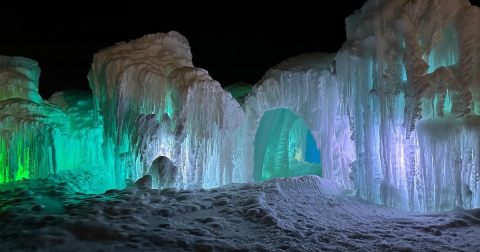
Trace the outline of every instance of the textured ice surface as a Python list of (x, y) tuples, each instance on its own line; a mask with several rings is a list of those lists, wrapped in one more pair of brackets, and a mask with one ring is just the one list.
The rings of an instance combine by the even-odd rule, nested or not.
[(19, 57), (14, 57), (0, 56), (0, 87), (2, 91), (0, 93), (0, 183), (24, 178), (35, 177), (42, 177), (54, 172), (56, 168), (54, 154), (54, 138), (55, 130), (49, 119), (44, 114), (41, 97), (38, 94), (38, 82), (40, 71), (35, 61)]
[(85, 168), (94, 169), (102, 166), (104, 158), (100, 150), (103, 140), (103, 126), (98, 122), (103, 119), (97, 115), (98, 121), (94, 120), (94, 114), (93, 99), (91, 94), (77, 90), (60, 92), (53, 95), (49, 101), (43, 100), (38, 93), (38, 82), (40, 70), (35, 61), (19, 57), (0, 56), (0, 84), (1, 88), (0, 113), (0, 183), (27, 178), (35, 178), (44, 177), (65, 169)]
[(361, 10), (347, 19), (347, 41), (336, 57), (337, 80), (339, 89), (341, 113), (349, 115), (351, 132), (356, 147), (356, 161), (350, 165), (359, 196), (389, 206), (421, 211), (451, 210), (455, 206), (469, 208), (480, 206), (479, 162), (480, 152), (478, 140), (478, 91), (480, 67), (476, 62), (480, 54), (478, 45), (479, 35), (477, 21), (480, 17), (479, 8), (472, 6), (465, 0), (432, 1), (422, 0), (418, 1), (368, 1)]
[(4, 100), (12, 98), (20, 98), (34, 101), (38, 103), (42, 100), (38, 93), (38, 89), (40, 70), (36, 61), (21, 57), (0, 56), (0, 87), (2, 91), (0, 94), (0, 100)]
[(233, 98), (236, 99), (239, 104), (244, 108), (245, 99), (252, 90), (252, 85), (246, 83), (238, 82), (240, 83), (235, 83), (224, 87), (224, 91), (225, 90), (231, 93)]
[[(321, 175), (320, 153), (318, 151), (316, 143), (309, 131), (303, 120), (288, 109), (276, 109), (265, 112), (262, 118), (256, 133), (254, 147), (255, 151), (254, 156), (254, 177), (255, 181), (262, 181), (277, 177), (289, 177), (305, 175)], [(310, 153), (318, 159), (307, 161)], [(310, 138), (311, 143), (307, 143)]]
[[(334, 182), (361, 198), (388, 206), (422, 212), (480, 207), (480, 64), (480, 9), (469, 4), (467, 0), (369, 0), (360, 10), (346, 19), (347, 41), (337, 54), (305, 54), (283, 61), (266, 72), (262, 79), (252, 87), (242, 83), (222, 88), (204, 69), (194, 68), (188, 40), (176, 32), (152, 34), (129, 42), (118, 43), (97, 53), (88, 76), (93, 93), (93, 100), (87, 95), (66, 92), (54, 95), (49, 101), (41, 100), (37, 93), (39, 71), (36, 62), (22, 58), (0, 57), (0, 87), (5, 87), (0, 97), (0, 146), (1, 182), (30, 177), (45, 176), (58, 170), (82, 167), (99, 167), (110, 175), (112, 185), (119, 189), (147, 174), (154, 177), (153, 186), (161, 188), (171, 186), (184, 189), (211, 188), (234, 182), (249, 182), (276, 177), (319, 173), (317, 168), (321, 166), (321, 176)], [(163, 156), (172, 162), (165, 170), (158, 162)], [(276, 111), (289, 111), (277, 117)]]
[[(49, 106), (50, 110), (45, 112), (52, 120), (60, 134), (57, 134), (55, 141), (57, 160), (57, 165), (60, 170), (66, 169), (83, 168), (87, 167), (90, 169), (104, 169), (104, 156), (101, 151), (101, 147), (103, 142), (103, 128), (102, 119), (94, 108), (93, 97), (91, 93), (79, 90), (68, 90), (53, 94), (48, 100), (51, 106)], [(98, 120), (94, 119), (98, 116)]]
[(105, 140), (104, 151), (107, 155), (106, 165), (115, 170), (117, 188), (123, 188), (126, 180), (136, 180), (148, 172), (153, 161), (160, 156), (167, 156), (178, 169), (174, 185), (180, 188), (210, 188), (233, 182), (246, 181), (241, 169), (242, 162), (237, 162), (237, 131), (241, 124), (244, 113), (239, 104), (232, 98), (231, 94), (223, 90), (218, 82), (214, 81), (205, 70), (193, 67), (191, 60), (192, 56), (187, 40), (175, 31), (167, 34), (161, 33), (150, 35), (125, 43), (121, 43), (101, 51), (95, 55), (89, 77), (91, 87), (94, 92), (95, 103), (104, 118)]
[[(349, 165), (355, 158), (355, 150), (354, 145), (350, 138), (349, 119), (347, 114), (342, 114), (339, 105), (340, 99), (335, 75), (331, 74), (335, 71), (333, 62), (335, 55), (331, 54), (316, 53), (301, 55), (284, 61), (268, 71), (259, 83), (254, 86), (251, 94), (245, 98), (245, 118), (242, 130), (242, 138), (245, 143), (243, 152), (246, 157), (256, 157), (254, 158), (245, 158), (245, 168), (250, 175), (256, 177), (255, 172), (261, 170), (258, 166), (263, 166), (263, 154), (258, 152), (266, 148), (256, 148), (263, 142), (267, 143), (269, 134), (257, 131), (269, 129), (259, 125), (265, 116), (272, 116), (271, 111), (281, 108), (292, 112), (296, 117), (300, 117), (314, 138), (321, 157), (321, 173), (323, 177), (331, 179), (346, 187), (350, 187), (349, 170)], [(303, 174), (308, 174), (306, 165)], [(256, 149), (251, 149), (251, 145), (255, 145)], [(307, 138), (296, 138), (305, 140)], [(291, 143), (296, 144), (297, 140)], [(275, 122), (271, 121), (267, 125)]]
[(478, 235), (480, 231), (480, 212), (476, 210), (462, 210), (426, 215), (414, 214), (373, 204), (341, 194), (341, 189), (333, 182), (313, 176), (271, 180), (256, 184), (233, 184), (210, 190), (144, 189), (109, 190), (101, 194), (92, 194), (88, 191), (78, 190), (77, 183), (94, 186), (99, 183), (99, 175), (91, 172), (73, 173), (69, 171), (61, 171), (56, 179), (29, 180), (0, 185), (0, 222), (0, 235), (1, 251), (95, 252), (100, 251), (248, 251), (337, 251), (477, 251), (480, 246)]

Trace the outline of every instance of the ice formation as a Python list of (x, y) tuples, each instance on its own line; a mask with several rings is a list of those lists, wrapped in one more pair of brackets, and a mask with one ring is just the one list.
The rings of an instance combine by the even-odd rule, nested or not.
[(210, 188), (236, 182), (252, 182), (278, 177), (317, 174), (370, 201), (388, 206), (423, 212), (480, 207), (480, 66), (480, 9), (472, 6), (467, 0), (370, 0), (346, 21), (347, 41), (337, 54), (311, 53), (288, 59), (269, 70), (256, 85), (237, 83), (224, 89), (203, 70), (194, 67), (188, 41), (177, 32), (160, 33), (117, 44), (97, 53), (88, 76), (93, 95), (68, 92), (56, 93), (47, 102), (37, 94), (39, 69), (36, 62), (22, 58), (0, 57), (0, 85), (6, 89), (0, 95), (2, 166), (0, 181), (15, 180), (24, 177), (40, 177), (58, 170), (85, 167), (97, 167), (111, 176), (111, 186), (122, 189), (146, 175), (152, 175), (154, 188)]
[[(264, 155), (260, 153), (265, 148), (257, 148), (261, 141), (267, 141), (265, 133), (259, 134), (258, 130), (266, 130), (261, 124), (262, 117), (270, 117), (272, 112), (280, 108), (289, 111), (290, 116), (286, 117), (287, 121), (300, 117), (304, 130), (308, 130), (315, 140), (316, 148), (321, 154), (321, 167), (316, 169), (318, 175), (319, 169), (323, 177), (330, 179), (349, 188), (350, 184), (348, 164), (354, 160), (354, 147), (351, 141), (347, 115), (341, 115), (337, 103), (340, 98), (336, 84), (334, 59), (335, 55), (318, 53), (301, 55), (282, 62), (268, 71), (259, 83), (253, 87), (253, 91), (246, 99), (246, 111), (243, 130), (243, 138), (247, 147), (243, 151), (247, 157), (254, 156), (254, 160), (250, 159), (245, 159), (245, 167), (251, 175), (258, 179), (262, 173), (263, 159)], [(307, 167), (315, 163), (304, 164), (303, 174), (300, 170), (293, 174), (300, 175), (311, 174)], [(296, 137), (297, 140), (291, 139), (293, 145), (307, 138)], [(255, 145), (255, 150), (247, 146)]]
[(57, 165), (59, 170), (78, 168), (101, 169), (104, 164), (104, 158), (103, 154), (100, 150), (103, 142), (103, 128), (101, 115), (98, 115), (98, 122), (94, 116), (98, 113), (94, 110), (92, 94), (86, 91), (76, 90), (68, 90), (53, 94), (48, 100), (49, 108), (46, 113), (52, 120), (60, 134), (58, 136), (55, 143), (57, 156)]
[(275, 177), (288, 177), (299, 176), (308, 174), (321, 175), (320, 154), (317, 148), (316, 142), (302, 119), (296, 115), (290, 110), (282, 108), (268, 111), (264, 113), (260, 122), (255, 136), (254, 149), (254, 180), (259, 181), (268, 180)]
[(0, 87), (2, 88), (0, 106), (0, 164), (1, 168), (0, 173), (0, 182), (6, 182), (31, 177), (38, 177), (45, 176), (55, 171), (56, 167), (54, 155), (55, 150), (53, 145), (54, 137), (54, 129), (48, 119), (44, 116), (42, 107), (41, 98), (38, 94), (38, 82), (40, 73), (40, 69), (35, 61), (20, 57), (12, 57), (0, 56)]
[(216, 187), (227, 183), (247, 181), (241, 170), (237, 149), (238, 144), (237, 132), (241, 125), (244, 113), (239, 104), (232, 98), (231, 94), (223, 90), (218, 82), (214, 81), (205, 70), (193, 67), (190, 48), (186, 39), (177, 32), (171, 32), (167, 34), (160, 33), (117, 45), (103, 50), (95, 55), (89, 77), (97, 108), (104, 117), (104, 151), (107, 155), (107, 165), (115, 170), (117, 187), (122, 188), (127, 180), (135, 180), (148, 173), (153, 161), (162, 155), (169, 158), (178, 169), (174, 185), (183, 188), (207, 188)]
[(20, 57), (0, 56), (0, 84), (2, 88), (0, 106), (0, 164), (3, 168), (0, 172), (0, 182), (5, 182), (27, 178), (38, 178), (53, 174), (60, 170), (86, 167), (91, 168), (101, 166), (104, 159), (102, 153), (98, 151), (102, 143), (103, 129), (98, 123), (94, 121), (93, 100), (91, 94), (77, 91), (66, 91), (55, 94), (48, 101), (41, 98), (38, 92), (40, 69), (35, 61)]
[(417, 1), (368, 1), (361, 10), (347, 19), (347, 41), (336, 57), (337, 81), (342, 100), (339, 104), (341, 113), (349, 115), (352, 138), (355, 142), (356, 160), (350, 165), (359, 196), (374, 202), (381, 203), (389, 206), (421, 211), (447, 210), (456, 207), (472, 208), (480, 206), (479, 185), (480, 162), (478, 114), (479, 58), (479, 42), (478, 23), (480, 11), (465, 0), (438, 0), (434, 1), (421, 0)]

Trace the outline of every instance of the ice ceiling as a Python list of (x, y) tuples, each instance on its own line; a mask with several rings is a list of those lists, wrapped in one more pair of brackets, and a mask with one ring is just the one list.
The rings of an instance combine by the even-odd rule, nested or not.
[[(95, 55), (88, 77), (93, 94), (71, 91), (56, 93), (47, 101), (38, 96), (38, 79), (40, 71), (35, 61), (19, 57), (0, 57), (0, 182), (47, 176), (63, 169), (85, 168), (102, 170), (110, 180), (110, 187), (122, 188), (155, 169), (163, 171), (153, 175), (156, 187), (211, 188), (230, 183), (259, 181), (275, 177), (316, 174), (329, 179), (355, 194), (372, 202), (421, 212), (480, 207), (480, 10), (465, 0), (370, 0), (355, 14), (346, 19), (347, 41), (336, 55), (317, 53), (302, 55), (287, 60), (270, 69), (254, 87), (241, 83), (223, 88), (205, 70), (194, 67), (188, 41), (177, 32), (148, 35), (127, 43), (123, 42), (102, 50)], [(171, 168), (157, 168), (168, 161)]]

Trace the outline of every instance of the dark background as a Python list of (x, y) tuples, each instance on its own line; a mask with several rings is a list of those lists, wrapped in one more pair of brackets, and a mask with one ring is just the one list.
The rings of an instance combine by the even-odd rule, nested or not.
[[(201, 3), (197, 1), (129, 1), (122, 4), (118, 1), (110, 6), (99, 1), (87, 3), (85, 2), (63, 1), (59, 4), (38, 3), (31, 5), (19, 0), (0, 8), (0, 55), (21, 56), (37, 60), (41, 69), (40, 86), (40, 94), (45, 99), (55, 92), (72, 88), (89, 90), (87, 76), (94, 54), (101, 49), (122, 41), (128, 41), (149, 34), (174, 30), (186, 37), (190, 43), (194, 66), (206, 69), (212, 77), (224, 86), (240, 81), (255, 84), (267, 70), (281, 61), (302, 53), (318, 51), (335, 53), (339, 50), (345, 40), (345, 18), (361, 7), (365, 1), (361, 0), (313, 1), (305, 3), (298, 1), (291, 1), (268, 3), (261, 1), (246, 3), (242, 1), (229, 1)], [(471, 0), (472, 4), (478, 5), (478, 1)]]

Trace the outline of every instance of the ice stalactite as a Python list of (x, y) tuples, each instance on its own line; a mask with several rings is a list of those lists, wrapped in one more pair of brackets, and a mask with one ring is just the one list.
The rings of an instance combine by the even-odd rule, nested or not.
[(0, 87), (2, 85), (0, 105), (0, 165), (0, 182), (5, 182), (27, 178), (40, 178), (55, 174), (59, 171), (78, 168), (97, 169), (103, 165), (103, 156), (99, 150), (103, 140), (103, 126), (94, 121), (93, 99), (90, 93), (78, 91), (65, 91), (53, 95), (49, 101), (43, 100), (38, 93), (38, 85), (40, 70), (36, 61), (18, 57), (0, 56)]
[(476, 109), (478, 93), (477, 74), (479, 70), (477, 65), (479, 33), (475, 20), (480, 18), (479, 8), (469, 6), (468, 1), (419, 0), (415, 1), (368, 1), (360, 11), (347, 19), (347, 41), (336, 57), (338, 85), (349, 117), (356, 148), (356, 159), (352, 166), (353, 178), (359, 196), (385, 205), (419, 211), (449, 210), (456, 206), (467, 208), (479, 206), (478, 184), (474, 178), (478, 172), (476, 162), (476, 123), (478, 115)]
[(270, 69), (255, 86), (239, 83), (223, 88), (204, 70), (193, 66), (189, 44), (185, 38), (176, 32), (152, 34), (129, 42), (118, 43), (97, 53), (88, 76), (93, 95), (68, 92), (56, 93), (47, 102), (38, 95), (38, 81), (39, 69), (36, 62), (22, 58), (0, 57), (0, 120), (1, 182), (27, 177), (41, 177), (62, 169), (81, 167), (99, 167), (112, 174), (112, 183), (121, 188), (147, 174), (153, 176), (153, 187), (210, 188), (234, 182), (252, 182), (276, 177), (319, 174), (367, 200), (393, 207), (423, 212), (480, 207), (480, 40), (480, 10), (464, 0), (370, 0), (361, 9), (346, 19), (347, 41), (336, 55), (317, 53), (300, 55), (284, 61)]
[[(318, 152), (316, 143), (302, 119), (289, 110), (280, 108), (278, 109), (267, 111), (262, 118), (255, 136), (254, 171), (254, 179), (257, 181), (267, 180), (276, 177), (286, 177), (308, 175), (321, 175), (321, 166), (319, 162), (307, 162), (310, 153), (318, 155), (315, 158), (320, 161), (320, 153)], [(313, 146), (307, 145), (307, 140), (311, 138), (313, 142)]]
[(94, 110), (92, 94), (88, 92), (79, 90), (66, 90), (52, 95), (49, 100), (44, 102), (44, 109), (55, 125), (59, 134), (55, 135), (56, 158), (59, 169), (72, 169), (76, 168), (101, 169), (104, 164), (104, 158), (100, 150), (103, 142), (103, 126), (101, 116), (97, 122), (94, 115), (99, 112)]
[(38, 82), (40, 71), (37, 62), (25, 58), (17, 57), (0, 56), (0, 87), (2, 87), (0, 105), (0, 183), (17, 180), (24, 178), (37, 178), (46, 176), (55, 173), (56, 167), (53, 147), (55, 130), (48, 117), (45, 116), (42, 108), (40, 96), (38, 94)]
[[(270, 177), (275, 176), (291, 176), (303, 174), (317, 174), (320, 167), (322, 176), (331, 179), (348, 188), (351, 188), (350, 170), (349, 166), (353, 159), (354, 148), (353, 143), (350, 139), (350, 133), (347, 115), (341, 112), (340, 95), (333, 72), (335, 72), (334, 55), (315, 53), (302, 55), (286, 60), (269, 70), (263, 78), (253, 88), (252, 92), (245, 98), (245, 117), (241, 133), (244, 144), (242, 148), (244, 164), (247, 174), (261, 181), (264, 164), (269, 170)], [(315, 140), (321, 165), (315, 172), (314, 164), (295, 165), (303, 161), (304, 155), (298, 154), (296, 161), (294, 152), (301, 152), (301, 148), (307, 139), (307, 129), (309, 129), (313, 139)], [(271, 164), (282, 157), (286, 159), (278, 165), (292, 165), (294, 169), (288, 173), (273, 174), (282, 167)], [(277, 148), (273, 162), (264, 159), (270, 157), (263, 152), (273, 151), (268, 146)], [(275, 132), (277, 144), (269, 144), (269, 137)], [(283, 113), (284, 119), (277, 120), (282, 114), (282, 110), (287, 112)], [(304, 122), (304, 127), (295, 124)], [(289, 151), (293, 157), (289, 162)], [(293, 115), (287, 117), (285, 113)], [(289, 149), (290, 144), (293, 148)], [(264, 124), (270, 127), (262, 126)]]
[(115, 170), (117, 188), (123, 188), (126, 180), (135, 180), (148, 173), (152, 163), (160, 156), (168, 157), (178, 169), (174, 186), (183, 188), (216, 187), (227, 183), (243, 181), (245, 176), (241, 172), (237, 149), (237, 132), (243, 118), (243, 112), (239, 104), (232, 98), (231, 94), (223, 90), (218, 82), (214, 81), (205, 70), (194, 68), (191, 61), (192, 57), (187, 40), (175, 31), (167, 34), (161, 33), (147, 36), (127, 43), (119, 43), (96, 54), (89, 76), (90, 84), (93, 91), (97, 108), (104, 117), (105, 138), (106, 142), (104, 146), (105, 157), (109, 168)]

